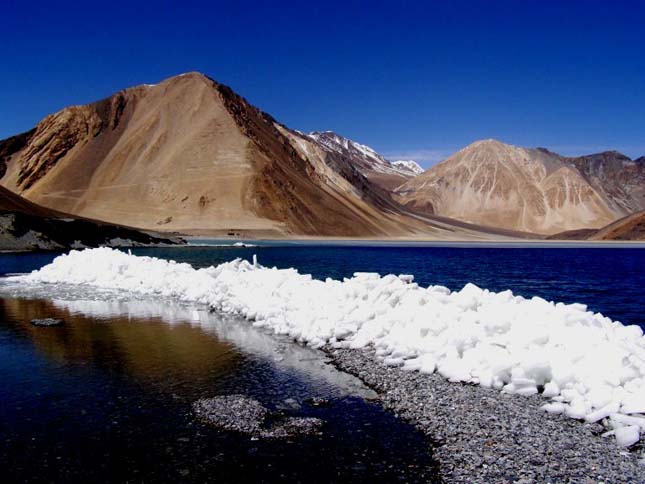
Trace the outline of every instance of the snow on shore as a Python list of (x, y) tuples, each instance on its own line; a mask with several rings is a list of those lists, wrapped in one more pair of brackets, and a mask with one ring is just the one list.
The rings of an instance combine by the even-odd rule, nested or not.
[(267, 268), (239, 259), (213, 267), (197, 270), (186, 264), (149, 257), (138, 257), (108, 248), (74, 251), (58, 257), (50, 264), (28, 275), (12, 278), (25, 283), (56, 283), (79, 284), (158, 295), (207, 304), (216, 310), (241, 316), (258, 325), (316, 347), (328, 344), (345, 348), (362, 348), (372, 344), (385, 364), (425, 373), (437, 372), (451, 381), (468, 382), (523, 395), (541, 393), (551, 401), (543, 406), (546, 411), (592, 422), (601, 421), (609, 427), (620, 445), (628, 446), (637, 442), (645, 427), (645, 341), (640, 327), (623, 325), (599, 314), (587, 311), (586, 305), (555, 303), (536, 297), (526, 299), (509, 291), (494, 293), (468, 283), (461, 291), (452, 292), (443, 286), (419, 287), (409, 275), (381, 275), (370, 273), (357, 273), (350, 279), (320, 281), (291, 269)]

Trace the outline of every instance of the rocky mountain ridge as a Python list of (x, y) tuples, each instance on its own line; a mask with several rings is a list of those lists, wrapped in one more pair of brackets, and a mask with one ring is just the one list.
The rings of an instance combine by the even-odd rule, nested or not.
[(413, 161), (401, 161), (391, 162), (370, 147), (344, 137), (332, 131), (314, 132), (307, 134), (310, 138), (320, 145), (350, 161), (364, 176), (377, 185), (389, 191), (423, 171), (420, 166)]
[(599, 228), (645, 207), (645, 157), (634, 161), (614, 151), (573, 158), (564, 157), (543, 148), (527, 149), (491, 140), (477, 141), (421, 174), (420, 165), (410, 160), (389, 161), (370, 148), (329, 131), (306, 134), (286, 127), (229, 88), (199, 73), (186, 73), (152, 85), (143, 85), (125, 89), (103, 100), (83, 106), (72, 106), (46, 117), (31, 130), (0, 142), (0, 185), (41, 206), (77, 216), (147, 229), (202, 235), (243, 234), (250, 237), (334, 236), (339, 237), (479, 239), (540, 236), (580, 229)]
[(396, 197), (399, 202), (420, 213), (441, 215), (474, 223), (545, 234), (585, 228), (599, 228), (629, 214), (645, 208), (645, 163), (631, 160), (618, 152), (608, 152), (573, 158), (564, 157), (543, 148), (521, 148), (490, 139), (475, 142), (395, 189)]
[(444, 221), (430, 223), (416, 215), (406, 213), (389, 192), (363, 175), (354, 160), (312, 138), (284, 126), (227, 87), (199, 73), (188, 73), (167, 79), (155, 85), (143, 85), (123, 90), (104, 100), (82, 106), (72, 106), (46, 117), (31, 131), (0, 142), (2, 169), (1, 185), (42, 206), (83, 217), (147, 229), (206, 235), (240, 233), (256, 237), (298, 236), (475, 238), (489, 235)]

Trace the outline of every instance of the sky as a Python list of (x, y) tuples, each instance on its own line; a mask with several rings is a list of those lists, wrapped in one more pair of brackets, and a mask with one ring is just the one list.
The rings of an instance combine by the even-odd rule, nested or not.
[(331, 130), (368, 145), (392, 159), (415, 159), (426, 167), (478, 139), (493, 138), (519, 146), (546, 147), (567, 156), (614, 149), (632, 157), (645, 156), (645, 1), (636, 1), (474, 1), (357, 1), (293, 2), (285, 0), (263, 1), (102, 1), (90, 2), (1, 0), (0, 63), (0, 140), (31, 128), (46, 115), (71, 104), (82, 104), (101, 99), (123, 88), (157, 81), (188, 71), (200, 71), (229, 86), (286, 125), (302, 131)]

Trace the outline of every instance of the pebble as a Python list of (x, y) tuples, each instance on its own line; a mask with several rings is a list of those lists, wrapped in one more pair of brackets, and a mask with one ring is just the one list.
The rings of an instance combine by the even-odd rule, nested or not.
[(193, 410), (197, 417), (201, 420), (224, 430), (232, 431), (247, 434), (258, 434), (265, 419), (269, 411), (258, 402), (242, 395), (225, 395), (211, 398), (204, 398), (197, 401), (193, 404)]
[(358, 377), (379, 394), (381, 404), (425, 433), (434, 444), (433, 457), (437, 461), (440, 480), (446, 484), (456, 483), (483, 484), (507, 482), (538, 483), (606, 483), (645, 484), (645, 468), (639, 462), (637, 453), (626, 453), (614, 440), (598, 436), (598, 424), (586, 424), (561, 415), (548, 415), (539, 408), (545, 401), (539, 396), (506, 395), (495, 390), (467, 384), (451, 383), (435, 373), (430, 375), (406, 371), (379, 363), (371, 350), (359, 351), (326, 347), (325, 350), (339, 369)]
[(306, 400), (305, 399), (305, 403), (313, 407), (328, 407), (332, 404), (329, 400), (319, 397), (313, 397)]
[(193, 403), (193, 410), (198, 419), (220, 429), (250, 435), (254, 440), (259, 438), (270, 439), (286, 438), (304, 435), (312, 435), (319, 434), (323, 424), (322, 419), (307, 417), (291, 417), (278, 412), (271, 412), (259, 402), (243, 395), (226, 395), (209, 398), (202, 398)]

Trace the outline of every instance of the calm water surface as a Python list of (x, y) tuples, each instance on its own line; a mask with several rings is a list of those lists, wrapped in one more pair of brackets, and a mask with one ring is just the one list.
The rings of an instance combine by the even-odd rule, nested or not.
[[(419, 482), (432, 477), (433, 465), (426, 440), (418, 433), (363, 397), (370, 394), (356, 381), (328, 367), (320, 353), (303, 348), (253, 329), (245, 323), (170, 302), (60, 291), (20, 294), (2, 289), (0, 285), (0, 462), (3, 468), (3, 482), (239, 482), (243, 480), (261, 482), (397, 481)], [(262, 265), (297, 268), (318, 278), (351, 276), (355, 271), (414, 274), (420, 285), (439, 284), (458, 290), (468, 282), (496, 291), (508, 289), (525, 296), (539, 295), (549, 300), (586, 303), (593, 310), (625, 323), (643, 325), (642, 291), (645, 286), (645, 253), (643, 249), (480, 248), (313, 246), (297, 245), (242, 248), (189, 247), (165, 249), (138, 249), (133, 253), (172, 259), (201, 267), (256, 254)], [(194, 421), (189, 406), (197, 398), (237, 392), (254, 397), (273, 409), (284, 409), (291, 414), (320, 417), (326, 421), (323, 436), (265, 442), (221, 432)], [(56, 254), (0, 255), (0, 274), (31, 271), (51, 261)], [(67, 322), (60, 328), (35, 328), (29, 324), (30, 318), (60, 316)], [(333, 404), (328, 408), (312, 408), (304, 400), (313, 396), (329, 398)]]
[[(368, 399), (374, 394), (354, 379), (326, 365), (322, 354), (258, 331), (243, 322), (223, 318), (201, 309), (196, 321), (194, 308), (184, 308), (154, 301), (99, 301), (2, 297), (0, 303), (0, 461), (3, 483), (42, 482), (80, 483), (161, 482), (422, 482), (434, 476), (427, 439)], [(295, 437), (288, 440), (261, 441), (215, 429), (194, 420), (190, 406), (196, 399), (221, 394), (242, 394), (257, 399), (272, 410), (281, 410), (290, 415), (319, 417), (325, 421), (322, 436)], [(66, 320), (63, 327), (37, 328), (28, 322), (38, 317), (58, 317)], [(305, 402), (313, 396), (331, 400), (328, 408), (313, 407)]]

